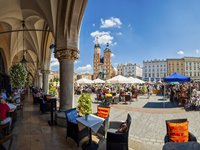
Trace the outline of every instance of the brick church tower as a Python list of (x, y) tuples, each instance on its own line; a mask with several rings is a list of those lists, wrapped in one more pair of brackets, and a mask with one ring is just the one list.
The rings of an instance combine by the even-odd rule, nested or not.
[(93, 67), (93, 79), (95, 79), (99, 78), (104, 80), (109, 79), (112, 77), (113, 69), (111, 59), (111, 51), (109, 47), (109, 46), (108, 42), (107, 45), (105, 49), (104, 50), (104, 54), (102, 58), (101, 55), (101, 51), (100, 46), (98, 41), (98, 37), (96, 37), (96, 42), (94, 46), (94, 50)]
[(100, 69), (100, 46), (98, 42), (98, 36), (96, 39), (96, 44), (94, 46), (94, 51), (93, 66), (93, 79), (97, 79), (99, 75)]
[(107, 45), (104, 51), (104, 63), (105, 75), (105, 79), (110, 79), (112, 74), (112, 69), (111, 54), (111, 50), (109, 49), (109, 45), (107, 42)]

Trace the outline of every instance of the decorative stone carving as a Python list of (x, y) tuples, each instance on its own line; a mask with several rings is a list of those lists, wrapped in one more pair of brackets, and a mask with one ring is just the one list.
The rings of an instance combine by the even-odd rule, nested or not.
[(73, 60), (74, 61), (79, 58), (79, 51), (75, 49), (71, 48), (67, 48), (69, 49), (57, 49), (54, 53), (55, 58), (60, 59), (58, 60), (66, 59)]

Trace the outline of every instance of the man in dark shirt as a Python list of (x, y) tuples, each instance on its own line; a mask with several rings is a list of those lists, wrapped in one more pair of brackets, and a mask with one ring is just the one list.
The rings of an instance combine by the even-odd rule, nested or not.
[(11, 130), (12, 121), (12, 119), (13, 118), (9, 117), (6, 116), (7, 112), (11, 111), (9, 107), (4, 99), (1, 99), (0, 102), (0, 125), (3, 125), (9, 123), (9, 127)]

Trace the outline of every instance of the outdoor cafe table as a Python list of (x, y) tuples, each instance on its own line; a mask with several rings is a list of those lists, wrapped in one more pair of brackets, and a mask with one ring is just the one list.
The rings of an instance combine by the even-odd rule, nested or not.
[(97, 132), (101, 126), (102, 122), (103, 124), (104, 119), (92, 114), (90, 114), (87, 116), (87, 120), (85, 116), (79, 117), (78, 116), (77, 121), (89, 128), (89, 140), (88, 144), (84, 145), (83, 144), (83, 149), (92, 150), (94, 150), (98, 148), (98, 145), (92, 142), (92, 131), (96, 133), (97, 133)]
[(48, 122), (50, 126), (52, 126), (56, 124), (54, 117), (54, 109), (56, 112), (57, 108), (56, 104), (57, 100), (57, 97), (48, 96), (47, 98), (47, 102), (50, 103), (50, 120)]

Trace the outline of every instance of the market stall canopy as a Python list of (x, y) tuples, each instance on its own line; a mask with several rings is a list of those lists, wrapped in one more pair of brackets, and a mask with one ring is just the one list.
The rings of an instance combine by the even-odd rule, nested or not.
[(130, 83), (130, 80), (127, 78), (123, 76), (119, 75), (117, 76), (116, 76), (110, 79), (106, 80), (107, 83), (115, 84), (118, 83)]
[(174, 85), (179, 84), (179, 82), (168, 82), (168, 84)]
[(185, 76), (177, 72), (172, 73), (170, 76), (165, 77), (164, 80), (166, 82), (190, 82), (190, 77), (186, 76)]
[(137, 78), (130, 77), (128, 78), (130, 82), (130, 83), (135, 84), (144, 84), (145, 82), (144, 81)]
[(105, 81), (98, 78), (98, 79), (93, 80), (93, 83), (97, 84), (101, 84), (105, 83)]
[(82, 78), (76, 81), (75, 82), (79, 84), (92, 84), (93, 82), (94, 81), (84, 78)]

